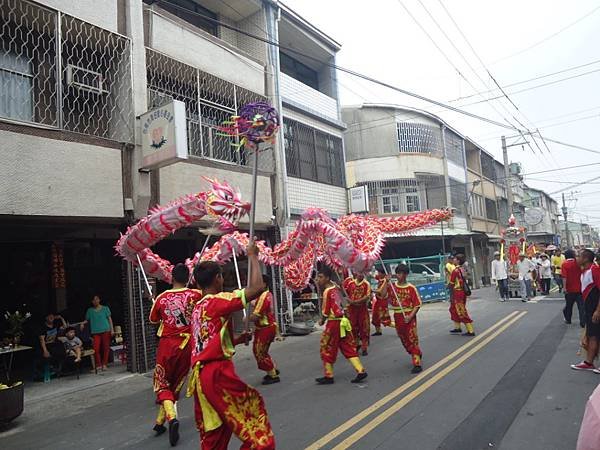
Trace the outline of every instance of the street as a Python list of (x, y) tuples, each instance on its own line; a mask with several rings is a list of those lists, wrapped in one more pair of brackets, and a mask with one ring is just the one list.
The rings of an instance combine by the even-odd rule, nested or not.
[[(416, 376), (410, 374), (410, 360), (392, 329), (386, 329), (382, 337), (372, 337), (368, 356), (362, 357), (370, 376), (364, 384), (354, 385), (349, 382), (353, 375), (352, 367), (340, 356), (335, 366), (335, 385), (316, 386), (313, 379), (322, 374), (318, 351), (319, 332), (303, 337), (289, 337), (282, 343), (274, 343), (272, 353), (281, 371), (282, 383), (269, 386), (260, 386), (262, 374), (257, 369), (248, 348), (240, 347), (234, 361), (241, 378), (258, 388), (265, 397), (278, 448), (287, 450), (328, 448), (379, 449), (416, 449), (475, 450), (493, 448), (505, 450), (574, 450), (586, 400), (600, 379), (591, 372), (574, 372), (568, 365), (581, 359), (577, 354), (580, 329), (577, 325), (564, 325), (561, 312), (563, 300), (557, 296), (526, 304), (516, 300), (499, 303), (490, 288), (476, 291), (468, 306), (475, 322), (476, 338), (451, 335), (446, 303), (427, 304), (419, 314), (419, 329), (424, 358), (424, 372)], [(115, 382), (27, 404), (24, 414), (9, 428), (0, 433), (1, 447), (8, 449), (107, 449), (124, 448), (169, 449), (167, 436), (154, 437), (151, 429), (156, 410), (149, 376), (132, 375)], [(191, 399), (180, 401), (181, 439), (177, 448), (194, 449), (199, 448), (199, 439), (194, 427)], [(229, 448), (238, 448), (239, 444), (234, 438)]]

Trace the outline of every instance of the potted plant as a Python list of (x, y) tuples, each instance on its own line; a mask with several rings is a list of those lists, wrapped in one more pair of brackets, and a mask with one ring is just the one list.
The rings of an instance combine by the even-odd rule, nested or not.
[(24, 333), (23, 330), (23, 326), (24, 322), (30, 318), (31, 314), (28, 312), (24, 314), (20, 313), (17, 309), (14, 313), (6, 312), (4, 316), (7, 322), (6, 334), (10, 337), (12, 337), (13, 345), (18, 346)]

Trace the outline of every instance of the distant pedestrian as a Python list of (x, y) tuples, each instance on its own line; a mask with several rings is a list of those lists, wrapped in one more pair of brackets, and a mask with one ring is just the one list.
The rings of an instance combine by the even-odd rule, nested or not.
[(451, 299), (449, 311), (451, 316), (451, 319), (454, 323), (454, 328), (449, 332), (454, 333), (462, 333), (461, 324), (464, 323), (467, 331), (464, 335), (469, 336), (475, 336), (474, 330), (471, 319), (466, 308), (467, 297), (470, 295), (470, 288), (466, 281), (462, 270), (462, 266), (465, 261), (465, 256), (459, 253), (456, 257), (457, 265), (450, 278), (449, 288), (451, 292)]
[(565, 260), (565, 255), (562, 255), (560, 249), (557, 249), (554, 254), (551, 258), (551, 266), (554, 278), (555, 281), (559, 289), (559, 292), (562, 293), (563, 289), (563, 280), (561, 276), (561, 267)]
[(500, 298), (500, 301), (505, 302), (503, 301), (509, 300), (508, 277), (507, 263), (505, 260), (501, 260), (500, 256), (500, 252), (496, 251), (494, 254), (494, 259), (491, 264), (491, 274), (492, 282), (498, 286)]
[(585, 327), (585, 312), (582, 295), (581, 294), (581, 269), (575, 258), (575, 252), (570, 249), (565, 252), (565, 259), (561, 269), (561, 275), (564, 282), (565, 307), (563, 310), (564, 319), (566, 324), (571, 324), (572, 313), (574, 303), (577, 304), (579, 316), (579, 321), (582, 328)]
[(519, 256), (519, 262), (517, 263), (518, 275), (518, 281), (519, 279), (521, 298), (523, 302), (525, 302), (531, 299), (532, 294), (531, 279), (531, 273), (535, 268), (534, 264), (528, 259), (527, 259), (525, 254), (521, 253)]
[(549, 295), (552, 277), (551, 263), (549, 259), (547, 254), (543, 253), (541, 256), (541, 261), (539, 265), (539, 270), (541, 279), (541, 283), (542, 295)]
[(92, 307), (88, 308), (85, 319), (81, 324), (81, 330), (89, 322), (91, 335), (92, 335), (95, 360), (96, 367), (106, 371), (108, 362), (110, 349), (110, 343), (112, 335), (114, 335), (114, 330), (110, 308), (101, 304), (101, 300), (98, 294), (93, 296), (92, 303)]
[(582, 346), (587, 352), (586, 359), (578, 364), (570, 366), (575, 370), (591, 370), (600, 374), (600, 370), (596, 369), (594, 365), (594, 361), (598, 355), (600, 336), (600, 266), (594, 264), (595, 254), (591, 250), (585, 249), (580, 252), (579, 262), (582, 269), (581, 282), (582, 296), (584, 301), (586, 324), (586, 328), (585, 335), (582, 340)]

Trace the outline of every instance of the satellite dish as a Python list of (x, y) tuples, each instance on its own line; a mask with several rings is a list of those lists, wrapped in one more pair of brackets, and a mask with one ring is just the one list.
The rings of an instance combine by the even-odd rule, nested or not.
[(543, 209), (538, 207), (528, 208), (525, 212), (524, 218), (527, 225), (534, 226), (542, 222), (544, 218), (545, 213)]

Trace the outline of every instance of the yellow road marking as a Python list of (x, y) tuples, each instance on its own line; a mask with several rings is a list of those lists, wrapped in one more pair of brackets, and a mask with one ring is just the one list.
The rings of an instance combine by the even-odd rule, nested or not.
[(342, 450), (348, 448), (385, 421), (440, 380), (458, 367), (482, 348), (498, 336), (509, 327), (523, 317), (527, 312), (523, 311), (473, 348), (461, 356), (448, 366), (442, 370), (383, 412), (370, 421), (332, 449), (334, 450)]
[(345, 432), (401, 394), (408, 389), (422, 380), (430, 374), (434, 372), (464, 351), (476, 344), (503, 324), (520, 313), (515, 311), (499, 321), (439, 361), (390, 393), (356, 415), (333, 430), (329, 433), (306, 448), (306, 450), (317, 450), (322, 448), (327, 444)]

